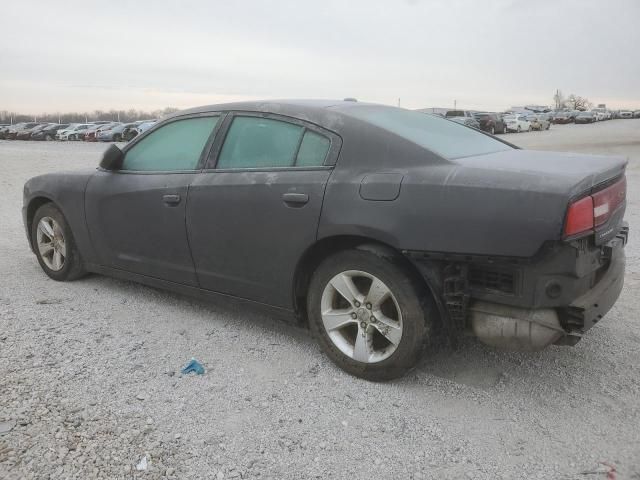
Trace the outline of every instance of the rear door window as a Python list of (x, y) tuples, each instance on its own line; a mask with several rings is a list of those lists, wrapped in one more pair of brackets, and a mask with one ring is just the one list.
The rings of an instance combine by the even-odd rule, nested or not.
[(236, 116), (231, 123), (219, 156), (216, 168), (221, 169), (274, 168), (286, 168), (320, 166), (324, 164), (331, 143), (329, 139), (300, 125), (270, 118), (242, 116)]

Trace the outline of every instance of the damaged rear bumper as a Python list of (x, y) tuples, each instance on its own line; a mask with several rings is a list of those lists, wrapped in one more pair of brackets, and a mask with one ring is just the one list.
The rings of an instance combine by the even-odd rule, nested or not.
[(618, 299), (624, 284), (625, 262), (624, 248), (628, 238), (628, 225), (622, 222), (615, 237), (603, 245), (595, 245), (593, 239), (586, 238), (568, 243), (559, 242), (547, 245), (538, 255), (529, 259), (405, 252), (423, 275), (436, 295), (441, 312), (448, 320), (447, 324), (457, 331), (470, 330), (483, 341), (492, 345), (519, 350), (538, 350), (552, 343), (570, 345), (577, 343), (585, 332), (601, 320)]

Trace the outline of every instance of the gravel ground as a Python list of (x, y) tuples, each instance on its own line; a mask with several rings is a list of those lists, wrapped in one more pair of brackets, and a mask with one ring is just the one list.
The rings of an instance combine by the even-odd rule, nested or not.
[[(96, 165), (104, 145), (75, 143), (0, 142), (0, 226), (0, 455), (0, 478), (142, 478), (219, 479), (226, 478), (295, 479), (306, 478), (571, 479), (605, 479), (603, 461), (615, 466), (620, 479), (640, 479), (640, 299), (634, 294), (640, 281), (639, 245), (634, 229), (627, 249), (628, 265), (624, 294), (608, 316), (575, 347), (553, 347), (536, 354), (499, 353), (468, 338), (457, 352), (444, 349), (428, 354), (417, 369), (401, 380), (380, 385), (352, 378), (332, 365), (304, 330), (238, 305), (209, 304), (127, 282), (94, 275), (72, 283), (57, 283), (44, 276), (26, 243), (20, 214), (23, 181), (38, 173)], [(621, 154), (630, 156), (628, 220), (633, 227), (640, 224), (640, 120), (619, 120), (590, 125), (553, 126), (550, 131), (507, 135), (506, 139), (530, 148)], [(178, 370), (194, 356), (207, 367), (205, 376), (182, 376)]]

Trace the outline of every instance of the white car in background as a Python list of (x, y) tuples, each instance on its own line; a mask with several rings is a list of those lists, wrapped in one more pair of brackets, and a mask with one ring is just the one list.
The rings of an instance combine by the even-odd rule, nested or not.
[(68, 128), (61, 130), (56, 133), (56, 139), (64, 141), (69, 140), (78, 140), (78, 133), (82, 131), (87, 129), (89, 127), (94, 125), (91, 124), (71, 124)]
[(605, 109), (599, 108), (595, 108), (590, 111), (594, 114), (596, 122), (597, 121), (602, 121), (607, 119), (607, 117)]
[(509, 132), (513, 132), (532, 131), (532, 123), (528, 120), (526, 115), (516, 114), (506, 115), (504, 119), (506, 126), (506, 130)]
[(152, 127), (158, 121), (154, 120), (151, 120), (153, 121), (146, 121), (141, 123), (136, 129), (138, 135), (144, 132)]
[(629, 119), (633, 118), (633, 112), (628, 110), (621, 110), (619, 114), (620, 118), (625, 119)]

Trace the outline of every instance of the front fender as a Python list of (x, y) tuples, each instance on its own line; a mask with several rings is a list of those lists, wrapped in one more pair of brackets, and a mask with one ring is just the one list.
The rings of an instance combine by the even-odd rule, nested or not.
[(95, 170), (89, 171), (52, 173), (33, 177), (25, 183), (23, 191), (23, 207), (22, 212), (29, 245), (32, 246), (30, 225), (36, 210), (41, 205), (48, 202), (52, 202), (61, 210), (71, 229), (76, 244), (81, 256), (85, 262), (92, 263), (95, 258), (95, 253), (89, 237), (85, 214), (85, 205), (84, 198), (86, 187)]

